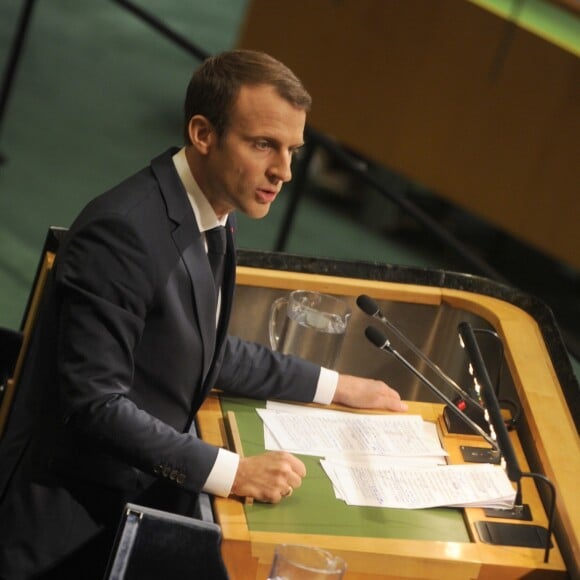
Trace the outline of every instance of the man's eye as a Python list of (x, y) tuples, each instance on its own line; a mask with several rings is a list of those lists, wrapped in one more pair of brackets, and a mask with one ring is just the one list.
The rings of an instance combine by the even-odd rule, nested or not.
[(256, 141), (255, 143), (255, 147), (260, 150), (266, 150), (270, 148), (271, 148), (271, 144), (267, 141)]

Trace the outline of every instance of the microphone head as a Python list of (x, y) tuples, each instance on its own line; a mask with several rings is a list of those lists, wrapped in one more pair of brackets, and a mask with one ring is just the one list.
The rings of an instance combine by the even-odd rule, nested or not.
[(369, 341), (379, 348), (384, 348), (390, 346), (390, 344), (388, 340), (384, 334), (376, 328), (372, 326), (368, 326), (365, 331), (365, 335)]
[(371, 298), (367, 295), (362, 294), (358, 297), (356, 301), (357, 305), (362, 311), (371, 316), (380, 315), (380, 310), (376, 302)]

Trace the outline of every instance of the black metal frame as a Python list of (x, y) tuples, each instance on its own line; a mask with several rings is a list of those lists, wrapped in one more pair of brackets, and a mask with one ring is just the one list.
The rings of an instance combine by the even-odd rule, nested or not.
[[(12, 43), (0, 90), (0, 132), (5, 115), (10, 95), (12, 90), (31, 22), (32, 15), (36, 0), (24, 0)], [(189, 41), (179, 34), (168, 27), (156, 17), (129, 0), (111, 0), (116, 4), (124, 8), (134, 15), (141, 19), (172, 42), (199, 60), (203, 60), (211, 55), (205, 51)], [(4, 160), (0, 155), (0, 163)]]

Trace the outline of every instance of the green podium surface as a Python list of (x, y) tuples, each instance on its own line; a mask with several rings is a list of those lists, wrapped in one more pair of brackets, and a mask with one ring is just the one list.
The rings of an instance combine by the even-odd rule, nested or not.
[[(244, 506), (249, 531), (280, 532), (303, 534), (320, 534), (324, 535), (459, 542), (471, 542), (461, 510), (449, 508), (412, 510), (351, 506), (336, 498), (330, 480), (323, 470), (317, 457), (297, 455), (306, 465), (307, 473), (300, 488), (296, 489), (291, 497), (275, 505), (255, 502)], [(245, 455), (256, 455), (265, 451), (262, 421), (256, 412), (256, 408), (266, 406), (263, 401), (236, 398), (221, 396), (220, 400), (224, 417), (229, 411), (234, 413)]]

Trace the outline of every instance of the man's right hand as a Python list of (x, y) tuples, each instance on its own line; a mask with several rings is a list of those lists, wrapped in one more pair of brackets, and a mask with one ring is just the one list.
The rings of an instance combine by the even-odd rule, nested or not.
[(299, 488), (306, 473), (306, 469), (302, 461), (287, 452), (279, 451), (272, 451), (260, 455), (242, 458), (240, 460), (232, 488), (232, 494), (242, 497), (251, 497), (258, 501), (270, 503), (277, 503), (292, 493), (294, 489)]

